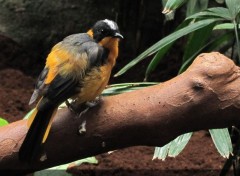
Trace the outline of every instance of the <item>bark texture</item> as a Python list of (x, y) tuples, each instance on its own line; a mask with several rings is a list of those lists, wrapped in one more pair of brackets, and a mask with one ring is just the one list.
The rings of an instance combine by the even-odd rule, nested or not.
[(226, 127), (240, 122), (240, 69), (231, 60), (218, 53), (214, 52), (199, 55), (186, 72), (164, 83), (128, 93), (104, 98), (104, 100), (97, 106), (88, 111), (85, 115), (87, 118), (87, 131), (85, 135), (79, 136), (77, 132), (80, 120), (75, 118), (73, 114), (67, 109), (63, 109), (58, 111), (47, 141), (45, 147), (48, 158), (46, 161), (32, 163), (31, 165), (22, 163), (18, 161), (18, 151), (25, 136), (27, 131), (26, 120), (21, 120), (0, 128), (0, 169), (29, 169), (38, 170), (65, 163), (78, 159), (125, 147), (140, 145), (155, 146), (162, 146), (179, 135), (187, 132), (205, 129)]

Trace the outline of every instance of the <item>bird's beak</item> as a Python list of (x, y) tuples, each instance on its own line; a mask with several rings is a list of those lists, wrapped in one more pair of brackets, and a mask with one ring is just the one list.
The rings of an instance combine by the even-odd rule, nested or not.
[(123, 35), (119, 34), (121, 33), (116, 32), (113, 37), (123, 39), (124, 38)]

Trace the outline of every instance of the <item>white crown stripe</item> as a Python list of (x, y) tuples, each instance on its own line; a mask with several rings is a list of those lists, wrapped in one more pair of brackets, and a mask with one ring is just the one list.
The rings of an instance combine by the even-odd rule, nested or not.
[(112, 30), (116, 30), (117, 29), (115, 23), (113, 21), (106, 19), (102, 21), (105, 22)]

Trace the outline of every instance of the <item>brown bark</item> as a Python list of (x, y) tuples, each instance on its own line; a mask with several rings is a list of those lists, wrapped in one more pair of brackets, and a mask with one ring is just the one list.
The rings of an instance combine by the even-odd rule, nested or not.
[(67, 109), (63, 109), (58, 111), (45, 147), (48, 158), (45, 162), (35, 162), (30, 165), (22, 163), (18, 161), (18, 150), (22, 142), (27, 131), (26, 120), (21, 120), (0, 128), (0, 169), (34, 169), (38, 170), (61, 164), (82, 158), (102, 153), (108, 151), (136, 145), (161, 146), (183, 133), (204, 129), (226, 127), (240, 122), (240, 85), (240, 73), (239, 69), (231, 60), (216, 52), (208, 54), (200, 54), (186, 72), (164, 83), (128, 93), (104, 98), (104, 101), (86, 113), (87, 119), (87, 131), (85, 135), (79, 136), (77, 132), (81, 120), (75, 119), (73, 114)]

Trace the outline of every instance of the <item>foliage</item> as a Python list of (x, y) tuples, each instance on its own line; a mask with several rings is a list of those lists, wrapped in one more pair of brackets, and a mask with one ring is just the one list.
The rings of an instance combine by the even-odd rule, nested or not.
[(83, 159), (70, 163), (54, 167), (39, 171), (36, 172), (32, 175), (37, 176), (71, 176), (72, 174), (66, 172), (67, 169), (72, 166), (78, 166), (82, 164), (83, 163), (98, 164), (98, 160), (94, 157), (89, 157), (84, 159)]
[[(186, 19), (178, 26), (176, 30), (169, 35), (163, 38), (149, 48), (134, 59), (119, 71), (115, 76), (120, 76), (144, 59), (148, 58), (154, 54), (146, 70), (144, 80), (148, 80), (150, 74), (155, 71), (160, 62), (164, 59), (165, 55), (169, 52), (175, 41), (187, 35), (187, 40), (182, 59), (182, 65), (179, 71), (179, 74), (186, 70), (186, 69), (193, 61), (196, 56), (202, 52), (208, 52), (213, 50), (217, 50), (223, 52), (229, 50), (233, 53), (231, 57), (236, 63), (240, 63), (240, 47), (238, 30), (239, 26), (239, 21), (240, 5), (239, 0), (216, 0), (216, 2), (220, 4), (215, 7), (208, 8), (210, 1), (206, 0), (193, 1), (189, 0), (161, 0), (164, 7), (163, 13), (165, 14), (167, 20), (174, 19), (174, 12), (181, 7), (186, 9)], [(158, 158), (163, 160), (168, 156), (172, 156), (174, 157), (180, 153), (191, 138), (192, 133), (188, 133), (180, 136), (162, 148), (156, 147), (154, 154), (153, 159)], [(228, 158), (233, 151), (229, 133), (227, 129), (211, 129), (210, 132), (212, 138), (217, 149), (222, 156)], [(234, 51), (236, 45), (236, 55)], [(231, 156), (230, 159), (234, 157)]]
[(4, 126), (8, 124), (8, 121), (3, 118), (0, 117), (0, 127)]

